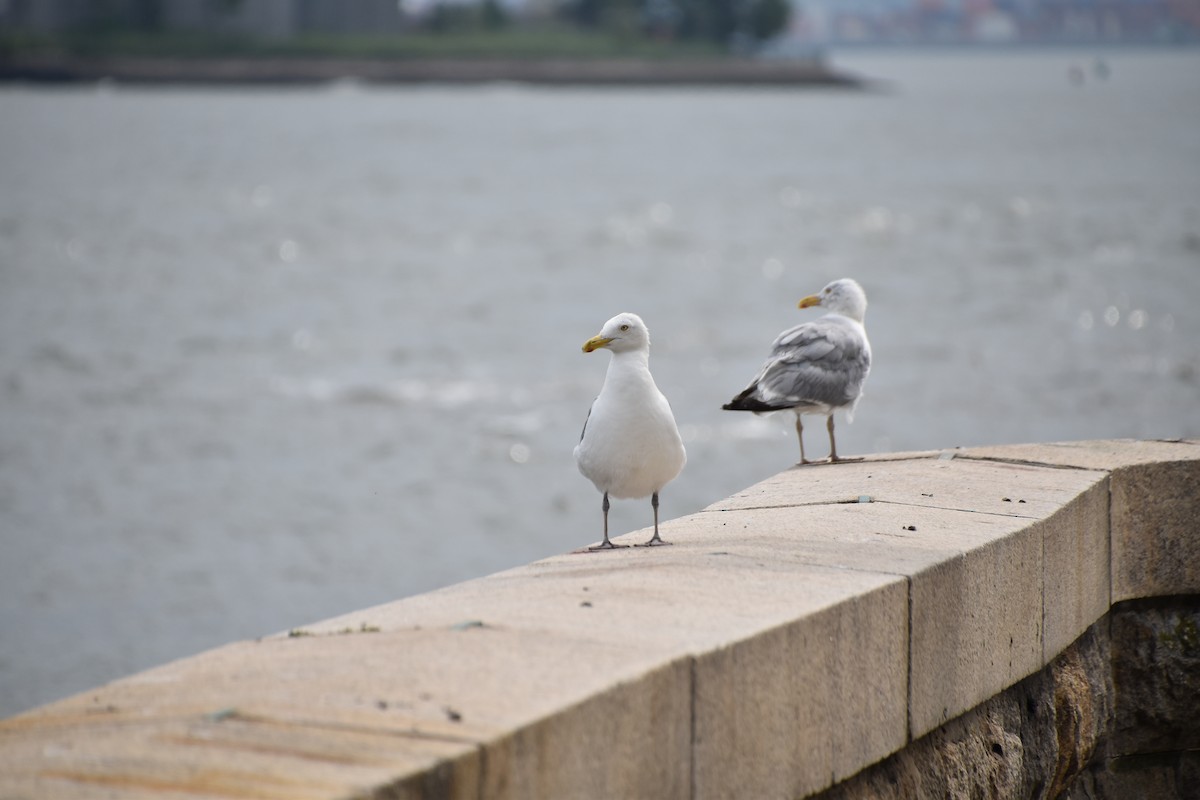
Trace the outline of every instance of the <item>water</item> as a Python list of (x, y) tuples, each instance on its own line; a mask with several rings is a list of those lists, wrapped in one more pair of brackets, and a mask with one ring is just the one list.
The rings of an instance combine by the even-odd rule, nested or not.
[[(1091, 54), (1073, 51), (1011, 54), (857, 54), (834, 60), (847, 69), (893, 81), (891, 92), (362, 87), (349, 84), (296, 90), (2, 87), (0, 99), (0, 712), (5, 715), (208, 646), (274, 632), (589, 544), (600, 537), (600, 496), (576, 471), (570, 454), (608, 358), (579, 348), (616, 311), (638, 311), (651, 327), (653, 372), (674, 406), (690, 452), (686, 472), (662, 494), (665, 518), (692, 512), (791, 465), (799, 455), (790, 423), (718, 410), (752, 376), (776, 332), (812, 315), (794, 304), (832, 278), (853, 275), (868, 289), (875, 366), (854, 424), (838, 423), (843, 454), (1081, 438), (1200, 436), (1200, 53), (1108, 52), (1109, 79), (1090, 73)], [(615, 503), (614, 532), (649, 525), (649, 503)], [(806, 444), (821, 455), (827, 443), (815, 418)], [(1072, 65), (1085, 67), (1083, 86), (1067, 79)]]

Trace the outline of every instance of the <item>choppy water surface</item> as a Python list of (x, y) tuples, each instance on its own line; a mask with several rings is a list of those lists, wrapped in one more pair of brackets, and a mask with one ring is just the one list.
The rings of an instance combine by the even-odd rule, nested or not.
[[(297, 90), (0, 88), (0, 713), (9, 713), (217, 643), (265, 634), (575, 548), (599, 538), (599, 495), (576, 471), (570, 454), (608, 358), (579, 348), (616, 311), (642, 313), (654, 336), (652, 367), (685, 432), (690, 463), (662, 497), (665, 517), (689, 513), (793, 464), (798, 454), (790, 423), (718, 410), (753, 374), (776, 332), (807, 317), (794, 302), (836, 276), (856, 276), (868, 290), (875, 366), (854, 425), (839, 424), (844, 454), (1026, 441), (1200, 435), (1200, 57), (1194, 53), (1108, 53), (1103, 80), (1080, 53), (844, 57), (841, 66), (894, 82), (891, 92), (331, 87)], [(616, 503), (615, 532), (648, 525), (648, 503)], [(826, 450), (817, 419), (807, 440), (815, 454)], [(1072, 65), (1085, 68), (1082, 86), (1067, 79)]]

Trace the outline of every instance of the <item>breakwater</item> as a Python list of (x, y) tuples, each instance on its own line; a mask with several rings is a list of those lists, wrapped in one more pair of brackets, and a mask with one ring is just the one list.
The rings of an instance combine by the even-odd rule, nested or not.
[[(239, 642), (124, 679), (0, 722), (0, 791), (5, 796), (92, 797), (119, 790), (131, 796), (380, 797), (802, 797), (831, 789), (868, 797), (866, 783), (931, 742), (966, 741), (980, 721), (995, 735), (981, 752), (996, 760), (1026, 750), (1021, 727), (1005, 727), (1003, 710), (987, 710), (1015, 689), (1036, 698), (1023, 706), (1034, 718), (1052, 708), (1026, 681), (1049, 680), (1055, 735), (1069, 719), (1089, 737), (1062, 734), (1055, 742), (1090, 741), (1047, 766), (1058, 779), (1028, 778), (1041, 795), (1079, 779), (1102, 781), (1112, 764), (1170, 742), (1191, 741), (1171, 727), (1197, 718), (1151, 721), (1134, 734), (1119, 728), (1120, 709), (1133, 685), (1163, 662), (1112, 655), (1148, 638), (1191, 658), (1200, 560), (1200, 444), (1195, 442), (1101, 441), (886, 455), (851, 463), (791, 469), (692, 515), (662, 525), (671, 548), (562, 556), (254, 641)], [(1158, 612), (1173, 636), (1112, 633), (1134, 611), (1144, 620)], [(980, 778), (1000, 798), (1009, 784)], [(1192, 763), (1177, 754), (1172, 775)]]

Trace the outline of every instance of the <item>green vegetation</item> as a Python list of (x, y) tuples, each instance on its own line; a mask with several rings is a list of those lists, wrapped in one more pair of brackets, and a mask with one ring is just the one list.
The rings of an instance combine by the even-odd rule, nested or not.
[(1161, 644), (1169, 648), (1193, 655), (1200, 654), (1200, 631), (1194, 619), (1181, 615), (1175, 621), (1173, 628), (1166, 628), (1160, 632), (1158, 637)]
[(59, 37), (0, 34), (0, 55), (65, 55), (89, 57), (124, 56), (190, 58), (229, 57), (263, 58), (278, 57), (411, 59), (450, 58), (600, 58), (623, 57), (654, 58), (723, 57), (728, 49), (709, 42), (668, 42), (559, 28), (550, 30), (457, 31), (438, 34), (416, 34), (393, 37), (310, 35), (279, 41), (263, 41), (245, 37), (192, 34), (74, 34)]
[(308, 30), (288, 39), (261, 38), (242, 31), (232, 23), (239, 2), (230, 0), (217, 7), (204, 29), (185, 31), (164, 28), (160, 0), (146, 0), (132, 6), (137, 12), (116, 13), (112, 3), (98, 2), (85, 23), (54, 35), (0, 29), (0, 56), (43, 54), (100, 57), (129, 56), (202, 58), (207, 57), (446, 58), (476, 57), (538, 58), (557, 57), (716, 57), (727, 53), (730, 47), (747, 47), (776, 35), (786, 27), (790, 12), (789, 0), (562, 0), (551, 15), (533, 18), (513, 15), (499, 0), (441, 0), (393, 21), (394, 30), (383, 33), (330, 33)]

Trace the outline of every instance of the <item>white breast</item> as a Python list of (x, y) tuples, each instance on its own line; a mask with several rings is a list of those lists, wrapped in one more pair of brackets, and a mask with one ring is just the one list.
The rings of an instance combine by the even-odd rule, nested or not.
[(615, 498), (641, 498), (659, 491), (680, 473), (686, 461), (686, 454), (669, 404), (655, 384), (647, 369), (615, 357), (600, 394), (593, 405), (581, 441), (575, 449), (575, 457), (580, 470), (600, 490)]

